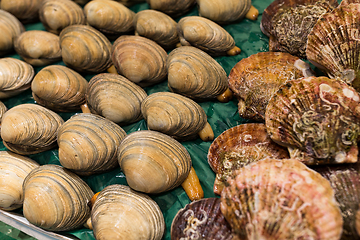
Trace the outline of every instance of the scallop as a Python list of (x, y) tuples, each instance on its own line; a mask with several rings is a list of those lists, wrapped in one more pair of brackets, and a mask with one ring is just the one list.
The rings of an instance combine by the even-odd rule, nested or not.
[(34, 22), (38, 20), (39, 14), (39, 9), (41, 5), (44, 0), (1, 0), (0, 3), (0, 8), (12, 14), (13, 15), (22, 22), (25, 23)]
[(146, 0), (146, 1), (149, 5), (151, 9), (160, 11), (164, 13), (173, 17), (177, 17), (186, 13), (192, 9), (195, 5), (196, 4), (196, 0)]
[(13, 51), (14, 44), (14, 40), (22, 33), (26, 30), (25, 29), (23, 25), (15, 16), (8, 12), (1, 9), (0, 10), (0, 28), (2, 33), (2, 37), (0, 39), (0, 56), (6, 55), (7, 54)]

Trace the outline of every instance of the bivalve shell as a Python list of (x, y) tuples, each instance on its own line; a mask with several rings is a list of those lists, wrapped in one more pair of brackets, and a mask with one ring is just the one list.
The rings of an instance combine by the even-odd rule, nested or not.
[(12, 51), (13, 51), (14, 41), (19, 35), (25, 31), (25, 29), (23, 25), (15, 16), (8, 12), (1, 9), (0, 10), (0, 27), (2, 34), (2, 35), (0, 39), (0, 56), (6, 55)]
[(184, 14), (190, 10), (196, 3), (196, 0), (146, 0), (146, 1), (149, 5), (151, 9), (160, 11), (164, 13), (173, 17), (177, 17)]
[(39, 14), (39, 9), (43, 1), (43, 0), (4, 0), (0, 1), (0, 8), (12, 14), (13, 15), (22, 22), (25, 23), (33, 22), (37, 20), (38, 20)]

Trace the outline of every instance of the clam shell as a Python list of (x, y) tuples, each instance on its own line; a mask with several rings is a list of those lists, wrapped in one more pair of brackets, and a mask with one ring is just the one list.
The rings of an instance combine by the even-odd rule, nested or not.
[(167, 60), (168, 82), (168, 86), (171, 91), (187, 96), (187, 97), (199, 100), (206, 100), (213, 99), (225, 92), (228, 88), (227, 75), (224, 69), (218, 62), (205, 52), (197, 48), (190, 46), (183, 46), (177, 48), (170, 52)]
[(224, 189), (221, 196), (221, 211), (232, 228), (240, 239), (318, 239), (335, 240), (340, 239), (343, 221), (339, 207), (334, 197), (334, 193), (328, 181), (319, 174), (308, 168), (296, 159), (280, 160), (276, 159), (267, 158), (260, 161), (252, 163), (238, 170), (234, 178), (228, 180), (229, 186)]
[(127, 186), (115, 184), (105, 187), (99, 194), (92, 209), (91, 218), (95, 239), (110, 239), (147, 240), (158, 240), (162, 238), (165, 230), (165, 222), (161, 211), (157, 203), (148, 196), (144, 194), (133, 191)]
[(88, 185), (78, 176), (60, 166), (48, 164), (49, 165), (43, 165), (31, 171), (25, 179), (23, 185), (24, 193), (23, 214), (29, 222), (41, 228), (52, 231), (65, 231), (75, 229), (83, 225), (90, 216), (90, 209), (87, 204), (94, 194)]
[(196, 3), (196, 0), (146, 0), (146, 1), (149, 5), (151, 9), (160, 11), (164, 13), (173, 17), (177, 17), (184, 14), (190, 10)]
[(140, 130), (132, 133), (126, 136), (121, 143), (118, 150), (118, 160), (120, 167), (125, 175), (128, 185), (134, 190), (147, 193), (161, 193), (172, 189), (180, 185), (186, 178), (189, 173), (191, 166), (191, 157), (184, 146), (174, 139), (162, 133), (148, 130)]
[(152, 40), (139, 36), (130, 36), (122, 35), (113, 44), (111, 56), (112, 61), (118, 73), (126, 77), (126, 78), (142, 87), (150, 86), (165, 80), (167, 74), (166, 65), (167, 53), (162, 47)]
[(1, 121), (1, 120), (5, 112), (8, 110), (6, 106), (3, 102), (0, 101), (0, 123)]
[(40, 105), (28, 103), (29, 104), (21, 104), (11, 108), (4, 114), (1, 123), (1, 137), (5, 146), (10, 150), (16, 153), (23, 155), (34, 154), (48, 150), (56, 146), (56, 133), (59, 126), (63, 124), (63, 119), (56, 113)]
[(345, 163), (350, 162), (357, 162), (358, 148), (357, 143), (359, 136), (359, 117), (360, 111), (359, 104), (360, 98), (358, 93), (344, 82), (326, 77), (310, 77), (306, 78), (291, 80), (284, 84), (270, 100), (266, 109), (265, 118), (267, 131), (272, 140), (295, 151), (290, 151), (290, 157), (299, 157), (307, 164)]
[(122, 76), (117, 74), (103, 73), (94, 76), (89, 82), (86, 94), (86, 98), (87, 104), (91, 111), (104, 117), (114, 122), (122, 125), (132, 123), (138, 121), (143, 118), (141, 112), (141, 102), (147, 97), (147, 93), (139, 86)]
[(249, 123), (247, 124), (243, 124), (230, 128), (219, 135), (211, 144), (208, 151), (207, 157), (209, 165), (216, 174), (216, 178), (214, 184), (214, 193), (219, 194), (220, 195), (226, 183), (226, 179), (233, 174), (234, 171), (250, 163), (258, 161), (266, 157), (270, 157), (280, 159), (289, 158), (288, 150), (278, 145), (272, 141), (266, 131), (265, 125), (261, 123)]
[(17, 95), (31, 87), (31, 82), (35, 74), (34, 68), (29, 64), (21, 60), (13, 58), (0, 58), (0, 73), (1, 71), (0, 80), (0, 99), (11, 97)]
[(293, 56), (288, 53), (276, 52), (259, 52), (241, 60), (231, 69), (228, 79), (229, 88), (231, 89), (238, 100), (238, 108), (240, 117), (248, 119), (252, 119), (263, 123), (265, 119), (265, 110), (269, 100), (275, 93), (282, 84), (289, 80), (304, 77), (314, 76), (314, 73), (311, 69), (310, 65), (297, 57)]
[(38, 12), (43, 0), (1, 0), (0, 3), (0, 8), (12, 14), (13, 15), (22, 22), (25, 23), (37, 21), (39, 16)]
[(36, 162), (30, 158), (6, 151), (0, 151), (0, 209), (10, 211), (21, 207), (23, 203), (23, 190), (22, 185), (25, 178), (32, 170), (40, 165)]
[(60, 39), (60, 43), (62, 51), (62, 60), (68, 67), (72, 68), (77, 71), (82, 72), (99, 73), (104, 71), (111, 66), (111, 43), (101, 32), (90, 26), (86, 25), (72, 25), (63, 29), (59, 35)]
[(86, 89), (88, 84), (87, 80), (75, 71), (65, 66), (59, 65), (50, 65), (40, 70), (35, 76), (31, 84), (32, 95), (37, 103), (55, 111), (71, 112), (72, 111), (80, 110), (80, 105), (85, 104), (85, 97)]
[(147, 123), (148, 129), (161, 132), (180, 140), (186, 140), (196, 138), (198, 134), (204, 127), (207, 122), (207, 117), (205, 112), (199, 104), (192, 100), (179, 94), (168, 92), (159, 92), (150, 94), (147, 98), (145, 98), (141, 105), (141, 111)]
[(21, 33), (25, 31), (25, 29), (23, 25), (15, 16), (8, 12), (1, 9), (0, 10), (0, 27), (2, 34), (1, 38), (0, 39), (0, 56), (6, 55), (7, 54), (13, 51), (14, 41)]

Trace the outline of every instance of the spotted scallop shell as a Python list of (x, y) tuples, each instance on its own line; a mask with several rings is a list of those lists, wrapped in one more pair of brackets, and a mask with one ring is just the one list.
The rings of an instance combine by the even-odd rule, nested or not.
[(14, 41), (21, 33), (25, 31), (25, 27), (23, 25), (15, 16), (8, 12), (4, 10), (0, 9), (0, 27), (2, 34), (1, 38), (0, 39), (0, 56), (6, 55), (12, 51), (13, 51)]

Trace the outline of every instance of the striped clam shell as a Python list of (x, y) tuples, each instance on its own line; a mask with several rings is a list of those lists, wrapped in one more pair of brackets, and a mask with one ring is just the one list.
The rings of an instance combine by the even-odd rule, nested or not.
[(0, 56), (2, 56), (13, 51), (14, 41), (21, 33), (25, 31), (25, 27), (23, 25), (15, 16), (8, 12), (4, 10), (0, 9), (0, 27), (2, 34), (0, 41)]
[(196, 0), (146, 0), (146, 1), (149, 5), (151, 9), (160, 11), (172, 17), (177, 17), (184, 14), (190, 10), (196, 3)]
[(25, 0), (27, 1), (21, 0), (3, 0), (1, 1), (0, 2), (0, 8), (12, 14), (13, 15), (23, 23), (29, 23), (38, 20), (39, 14), (39, 9), (41, 5), (44, 0)]

